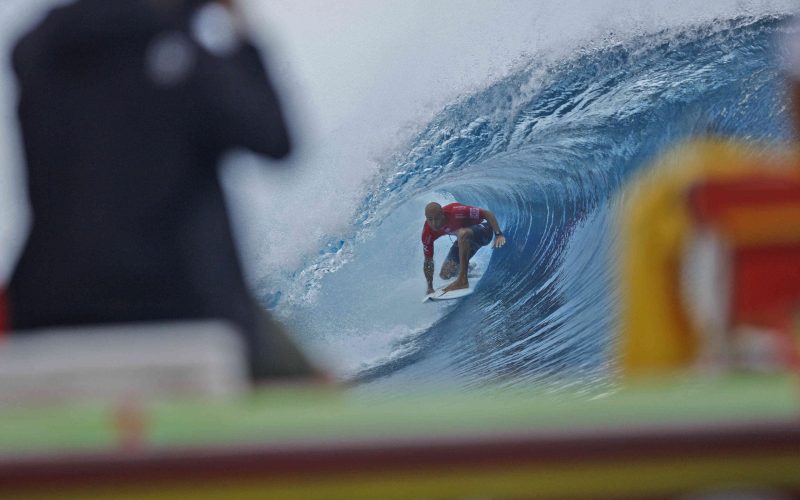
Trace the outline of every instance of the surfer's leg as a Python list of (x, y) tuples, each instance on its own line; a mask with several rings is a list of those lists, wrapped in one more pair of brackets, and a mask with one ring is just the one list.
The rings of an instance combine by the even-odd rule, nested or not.
[(491, 243), (493, 236), (493, 232), (488, 222), (484, 222), (484, 223), (471, 226), (464, 229), (471, 231), (470, 237), (468, 241), (468, 246), (469, 252), (467, 260), (467, 268), (470, 261), (479, 250), (481, 247), (489, 245)]
[[(461, 229), (458, 234), (458, 239), (451, 251), (452, 256), (457, 244), (458, 250), (458, 259), (459, 275), (458, 279), (445, 288), (446, 291), (455, 290), (469, 287), (468, 276), (469, 261), (477, 252), (481, 247), (489, 244), (492, 240), (493, 236), (493, 232), (488, 222)], [(448, 259), (452, 258), (449, 254)]]
[(450, 279), (457, 274), (458, 270), (458, 264), (453, 260), (448, 259), (443, 262), (442, 267), (440, 271), (440, 278), (444, 280)]
[(458, 233), (459, 265), (459, 271), (458, 278), (444, 289), (447, 291), (468, 288), (469, 286), (467, 275), (467, 271), (472, 248), (473, 232), (470, 228), (461, 228)]
[(458, 239), (459, 245), (459, 274), (458, 281), (463, 281), (466, 285), (467, 281), (467, 272), (469, 261), (472, 255), (471, 248), (472, 248), (473, 232), (470, 228), (465, 228), (459, 231)]
[(452, 245), (447, 257), (443, 263), (440, 272), (440, 278), (444, 280), (450, 279), (457, 274), (459, 266), (459, 255), (458, 242), (456, 241)]

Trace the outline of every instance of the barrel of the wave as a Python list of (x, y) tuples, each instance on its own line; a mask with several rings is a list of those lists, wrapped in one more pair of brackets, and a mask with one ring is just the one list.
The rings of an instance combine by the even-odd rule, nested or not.
[[(800, 269), (800, 245), (796, 251), (787, 248), (800, 243), (800, 233), (794, 242), (792, 234), (800, 230), (782, 231), (788, 224), (800, 229), (800, 198), (794, 200), (787, 187), (784, 199), (798, 207), (775, 203), (771, 192), (746, 189), (756, 178), (775, 187), (800, 182), (800, 171), (791, 153), (738, 142), (719, 140), (700, 140), (668, 151), (631, 183), (625, 192), (620, 215), (620, 296), (622, 301), (619, 362), (627, 376), (655, 375), (706, 367), (730, 366), (735, 357), (758, 349), (742, 348), (741, 342), (762, 342), (764, 337), (738, 334), (755, 329), (769, 330), (773, 341), (780, 339), (782, 353), (796, 352), (796, 340), (789, 333), (792, 317), (800, 303), (800, 286), (788, 285), (779, 293), (772, 293), (775, 283), (793, 283), (792, 271), (781, 277), (780, 267)], [(783, 253), (780, 266), (772, 267), (768, 260), (774, 252)], [(724, 214), (737, 214), (732, 227)], [(710, 198), (715, 199), (711, 213), (705, 209)], [(791, 355), (777, 364), (785, 367)]]

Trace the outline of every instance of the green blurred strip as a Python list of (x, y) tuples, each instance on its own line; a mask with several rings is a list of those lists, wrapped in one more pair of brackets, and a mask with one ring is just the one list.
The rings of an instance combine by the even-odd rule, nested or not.
[[(612, 429), (631, 426), (669, 426), (721, 424), (790, 419), (800, 417), (800, 386), (794, 376), (748, 376), (741, 375), (706, 379), (675, 379), (644, 382), (604, 396), (565, 393), (543, 394), (532, 390), (523, 394), (487, 388), (479, 391), (452, 393), (437, 391), (406, 397), (368, 397), (350, 391), (316, 387), (268, 387), (230, 402), (173, 401), (149, 403), (141, 406), (145, 428), (145, 443), (158, 447), (183, 447), (248, 444), (295, 444), (390, 439), (417, 439), (490, 435), (509, 433)], [(107, 450), (118, 445), (114, 406), (95, 404), (0, 411), (0, 455), (15, 455), (27, 453), (75, 452)]]

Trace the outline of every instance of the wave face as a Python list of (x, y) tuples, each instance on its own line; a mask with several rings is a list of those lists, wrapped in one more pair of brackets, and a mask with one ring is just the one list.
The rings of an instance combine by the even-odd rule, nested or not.
[[(602, 48), (584, 49), (553, 65), (532, 61), (508, 77), (445, 107), (416, 137), (405, 152), (385, 161), (380, 175), (363, 200), (348, 238), (329, 242), (317, 258), (289, 276), (270, 297), (275, 310), (311, 349), (331, 362), (342, 377), (373, 386), (437, 381), (466, 387), (487, 384), (506, 386), (561, 384), (601, 380), (613, 372), (614, 324), (617, 301), (614, 290), (614, 196), (628, 177), (665, 148), (693, 135), (708, 133), (730, 135), (751, 140), (781, 141), (788, 137), (784, 96), (778, 64), (777, 39), (785, 25), (783, 17), (736, 18), (701, 26), (645, 35), (626, 41), (605, 40)], [(421, 304), (425, 287), (420, 239), (425, 203), (455, 201), (488, 208), (497, 214), (509, 242), (502, 250), (482, 249), (474, 259), (485, 273), (473, 295), (459, 301)], [(437, 271), (451, 243), (444, 237), (436, 242)]]

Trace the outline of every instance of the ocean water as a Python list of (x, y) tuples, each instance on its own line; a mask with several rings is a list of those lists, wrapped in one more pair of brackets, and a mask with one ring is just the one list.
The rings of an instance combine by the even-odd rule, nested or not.
[[(445, 105), (402, 149), (383, 159), (347, 231), (324, 241), (319, 252), (294, 269), (288, 269), (258, 289), (262, 299), (341, 379), (380, 391), (435, 382), (461, 387), (595, 386), (613, 377), (617, 300), (613, 281), (616, 266), (614, 213), (618, 208), (617, 196), (625, 181), (667, 147), (697, 135), (716, 134), (777, 143), (788, 138), (786, 102), (780, 67), (780, 38), (788, 28), (784, 15), (744, 15), (683, 28), (678, 27), (617, 40), (612, 36), (556, 61), (543, 62), (531, 57), (510, 74)], [(424, 204), (430, 201), (455, 201), (488, 208), (496, 213), (509, 242), (500, 250), (482, 249), (474, 259), (485, 273), (473, 295), (458, 301), (421, 304), (425, 288), (420, 240)], [(436, 242), (437, 271), (451, 243), (446, 236)]]

